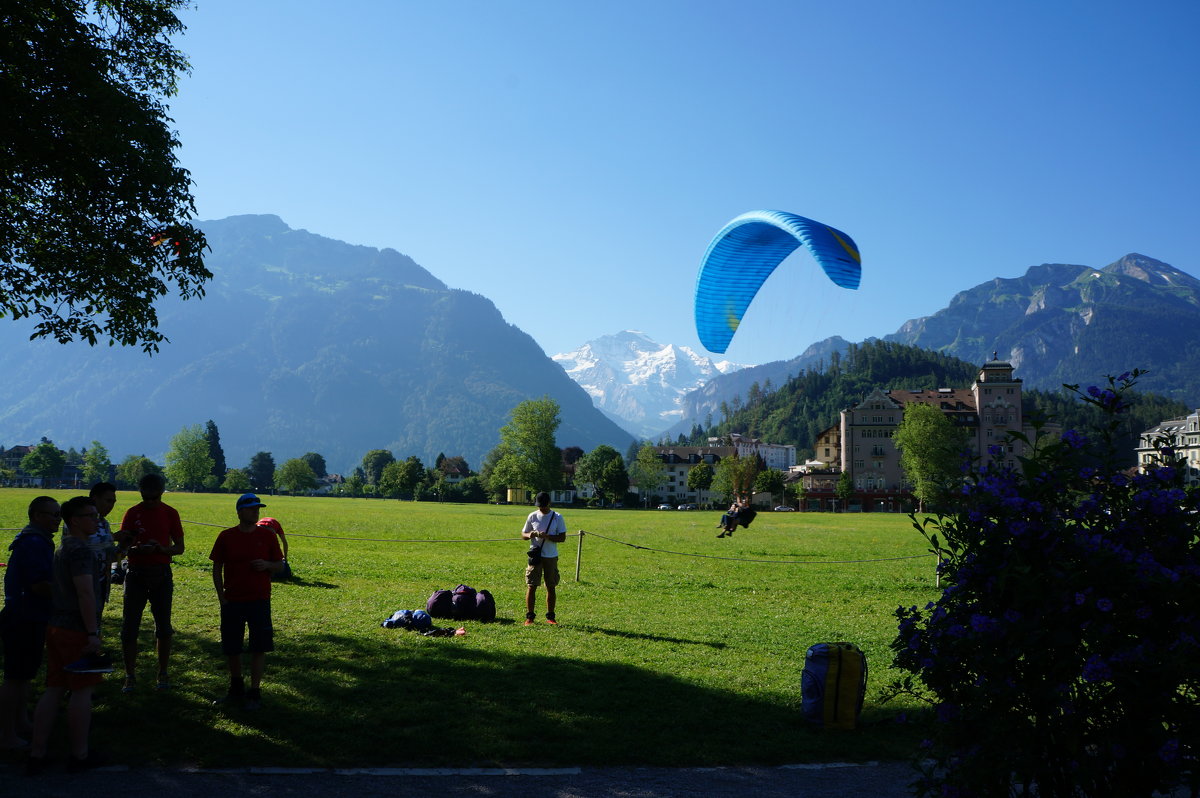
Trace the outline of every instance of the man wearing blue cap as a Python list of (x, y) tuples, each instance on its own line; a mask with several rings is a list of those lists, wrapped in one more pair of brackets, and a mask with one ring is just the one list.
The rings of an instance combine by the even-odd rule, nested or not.
[[(228, 659), (230, 684), (227, 696), (214, 702), (220, 704), (241, 701), (245, 709), (258, 709), (261, 705), (261, 685), (266, 653), (274, 650), (270, 605), (271, 575), (283, 569), (283, 556), (274, 530), (258, 524), (260, 509), (265, 506), (254, 493), (239, 496), (236, 506), (239, 525), (220, 532), (209, 555), (213, 563), (212, 577), (220, 605), (220, 626), (222, 650)], [(245, 688), (241, 658), (247, 629), (250, 658), (250, 689)]]
[(177, 511), (162, 501), (165, 485), (164, 477), (151, 472), (138, 481), (142, 501), (126, 511), (116, 536), (128, 555), (129, 569), (124, 588), (121, 636), (126, 677), (122, 692), (134, 692), (137, 683), (136, 666), (138, 633), (147, 602), (154, 621), (158, 668), (156, 689), (163, 690), (170, 688), (168, 669), (173, 631), (171, 617), (173, 593), (172, 558), (184, 553), (184, 538), (180, 517)]

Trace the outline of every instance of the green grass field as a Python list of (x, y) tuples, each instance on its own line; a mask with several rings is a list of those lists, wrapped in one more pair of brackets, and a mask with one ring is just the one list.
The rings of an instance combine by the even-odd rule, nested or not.
[[(288, 534), (296, 581), (274, 586), (275, 653), (269, 655), (262, 712), (210, 708), (227, 684), (208, 554), (218, 530), (236, 522), (232, 495), (170, 493), (165, 498), (185, 519), (186, 553), (176, 559), (174, 689), (155, 693), (150, 615), (143, 625), (138, 693), (120, 694), (121, 667), (98, 692), (92, 742), (121, 763), (215, 766), (522, 765), (726, 765), (893, 759), (909, 755), (922, 731), (893, 717), (916, 708), (899, 701), (880, 707), (879, 692), (895, 675), (890, 668), (895, 606), (925, 603), (935, 597), (933, 558), (904, 515), (765, 513), (730, 539), (716, 540), (716, 512), (564, 510), (570, 537), (560, 548), (559, 626), (524, 627), (524, 547), (517, 535), (528, 507), (265, 496), (265, 515), (278, 517)], [(871, 670), (863, 722), (856, 732), (830, 732), (809, 728), (799, 717), (799, 683), (805, 649), (816, 641), (853, 641), (865, 650)], [(499, 607), (497, 623), (467, 622), (464, 637), (432, 638), (379, 626), (394, 610), (422, 608), (430, 592), (461, 583), (492, 591)], [(0, 489), (0, 527), (20, 527), (34, 490)], [(116, 586), (105, 617), (106, 648), (117, 655), (121, 588)], [(115, 523), (138, 496), (122, 491), (110, 519)], [(580, 529), (585, 532), (579, 581), (574, 581)], [(838, 562), (921, 555), (919, 559), (854, 563)]]

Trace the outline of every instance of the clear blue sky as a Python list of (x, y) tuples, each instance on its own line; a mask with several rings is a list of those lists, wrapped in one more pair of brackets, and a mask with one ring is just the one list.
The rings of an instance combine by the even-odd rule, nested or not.
[(837, 334), (852, 340), (893, 332), (903, 321), (942, 309), (957, 291), (1049, 261), (1101, 266), (1138, 251), (1200, 277), (1200, 2), (863, 2), (611, 0), (580, 2), (199, 0), (178, 43), (193, 64), (171, 106), (202, 219), (246, 213), (275, 213), (291, 226), (352, 243), (397, 248), (450, 285), (485, 295), (551, 354), (622, 329), (641, 329), (658, 341), (699, 347), (690, 304), (699, 262), (711, 238), (730, 218), (752, 209), (781, 209), (818, 219), (852, 234), (864, 254), (862, 288), (849, 293), (817, 279), (809, 256), (795, 253), (767, 283), (726, 355), (749, 364), (790, 357), (815, 340)]

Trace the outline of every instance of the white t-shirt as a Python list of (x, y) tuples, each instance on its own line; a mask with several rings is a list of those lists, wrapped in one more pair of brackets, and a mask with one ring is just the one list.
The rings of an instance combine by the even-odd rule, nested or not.
[[(552, 510), (547, 514), (543, 515), (538, 509), (529, 514), (522, 530), (522, 534), (534, 531), (544, 532), (548, 535), (555, 535), (566, 534), (565, 522), (560, 514)], [(530, 541), (533, 547), (541, 541), (542, 557), (558, 557), (557, 544), (547, 539), (539, 539), (539, 541)]]

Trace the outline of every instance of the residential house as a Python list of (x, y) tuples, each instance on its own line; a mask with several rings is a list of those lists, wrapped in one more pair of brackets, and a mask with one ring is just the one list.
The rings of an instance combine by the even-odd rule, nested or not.
[(1158, 449), (1163, 444), (1169, 445), (1185, 462), (1187, 466), (1185, 480), (1188, 485), (1200, 485), (1200, 408), (1187, 416), (1164, 421), (1140, 435), (1137, 450), (1138, 467), (1144, 470), (1159, 462), (1160, 458)]

